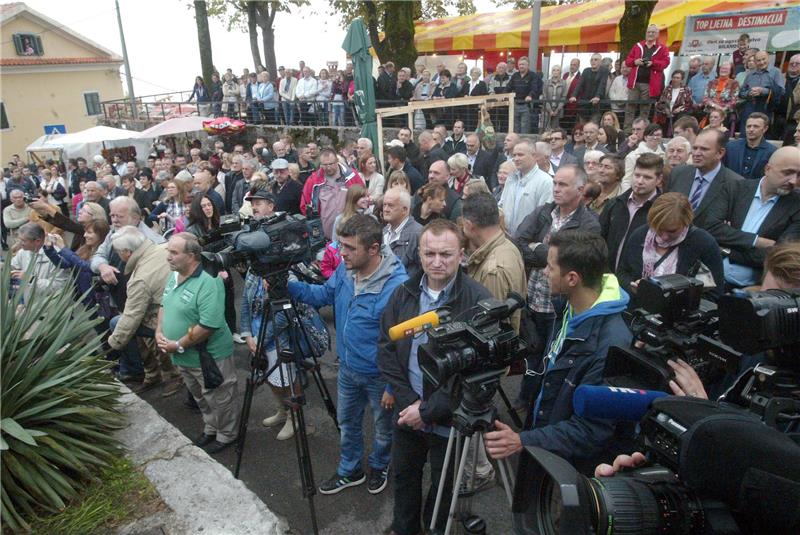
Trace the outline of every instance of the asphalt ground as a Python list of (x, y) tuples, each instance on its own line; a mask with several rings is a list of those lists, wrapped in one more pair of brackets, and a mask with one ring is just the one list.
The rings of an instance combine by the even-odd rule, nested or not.
[[(293, 534), (313, 534), (309, 502), (303, 495), (294, 439), (279, 442), (275, 437), (280, 427), (266, 428), (261, 425), (262, 419), (273, 414), (278, 406), (267, 385), (262, 385), (254, 394), (239, 478), (265, 502), (269, 509), (286, 520)], [(381, 534), (391, 526), (394, 493), (390, 474), (388, 487), (376, 496), (368, 493), (366, 484), (346, 489), (335, 495), (314, 494), (313, 499), (320, 534), (334, 535)], [(314, 432), (307, 438), (316, 486), (334, 474), (338, 463), (339, 435), (310, 376), (304, 413), (307, 422), (313, 424)], [(476, 495), (468, 505), (469, 511), (486, 519), (488, 534), (508, 534), (512, 533), (510, 508), (498, 472), (494, 486)], [(201, 416), (184, 406), (187, 393), (185, 389), (170, 398), (161, 398), (161, 387), (139, 394), (160, 414), (189, 438), (195, 438), (202, 430)], [(327, 352), (320, 361), (321, 374), (336, 405), (336, 369), (334, 352)], [(239, 379), (240, 396), (244, 395), (245, 382), (249, 374), (250, 359), (245, 345), (236, 345), (235, 356)], [(233, 473), (236, 457), (235, 447), (231, 447), (213, 457)], [(369, 454), (372, 437), (372, 419), (368, 407), (364, 418), (365, 456)], [(518, 391), (519, 377), (503, 378), (503, 387), (512, 400)], [(331, 309), (325, 307), (321, 312), (334, 337)], [(509, 420), (501, 400), (498, 395), (494, 398), (503, 420)], [(235, 276), (237, 295), (241, 295), (241, 279)], [(429, 486), (426, 475), (425, 490)]]

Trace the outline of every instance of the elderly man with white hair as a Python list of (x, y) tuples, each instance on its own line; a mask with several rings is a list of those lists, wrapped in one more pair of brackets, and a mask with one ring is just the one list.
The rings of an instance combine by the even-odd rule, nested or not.
[(549, 142), (538, 141), (534, 145), (537, 164), (540, 170), (546, 173), (554, 178), (556, 170), (551, 163), (550, 158), (552, 151)]
[(124, 274), (127, 279), (127, 300), (123, 313), (111, 320), (111, 333), (107, 341), (108, 346), (119, 353), (119, 379), (126, 381), (144, 381), (137, 391), (147, 390), (163, 382), (168, 382), (161, 396), (166, 397), (177, 392), (181, 385), (180, 375), (166, 354), (157, 355), (154, 338), (162, 296), (170, 273), (166, 248), (153, 244), (138, 227), (128, 225), (120, 228), (112, 235), (111, 242), (114, 251), (125, 264)]
[(372, 141), (368, 138), (362, 137), (357, 140), (356, 147), (356, 153), (358, 161), (360, 162), (362, 157), (368, 154), (372, 153), (373, 147)]
[(235, 184), (231, 201), (231, 213), (238, 214), (243, 204), (245, 195), (250, 189), (253, 176), (257, 169), (258, 165), (257, 160), (247, 159), (242, 159), (242, 169), (243, 179), (239, 181)]
[(681, 136), (675, 136), (666, 145), (666, 163), (672, 168), (688, 163), (691, 156), (692, 148), (691, 143), (685, 138)]
[(386, 191), (383, 197), (383, 219), (386, 224), (383, 230), (383, 241), (401, 261), (409, 273), (412, 266), (417, 266), (418, 239), (423, 227), (411, 215), (411, 195), (401, 187), (395, 187)]
[(47, 257), (42, 249), (45, 238), (45, 233), (42, 227), (37, 223), (29, 222), (18, 227), (16, 237), (21, 248), (11, 259), (11, 279), (23, 280), (29, 269), (31, 278), (25, 289), (25, 301), (27, 302), (34, 287), (38, 296), (44, 296), (55, 293), (67, 283), (68, 272), (54, 265)]

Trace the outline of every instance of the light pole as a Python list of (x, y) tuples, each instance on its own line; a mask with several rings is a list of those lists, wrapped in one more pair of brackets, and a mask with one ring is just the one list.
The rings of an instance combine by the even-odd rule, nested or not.
[(541, 14), (541, 0), (532, 0), (532, 11), (530, 37), (528, 54), (530, 69), (535, 72), (538, 71), (539, 41)]
[(138, 112), (134, 93), (131, 73), (124, 34), (119, 5), (119, 1), (115, 0), (119, 31), (124, 64), (129, 98), (131, 103), (132, 117), (134, 119), (138, 119)]

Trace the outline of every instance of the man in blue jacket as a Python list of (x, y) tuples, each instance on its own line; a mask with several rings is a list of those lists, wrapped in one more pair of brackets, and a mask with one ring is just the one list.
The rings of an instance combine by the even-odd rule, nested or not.
[(553, 300), (557, 315), (543, 361), (543, 371), (538, 372), (538, 391), (525, 430), (518, 434), (499, 420), (495, 424), (497, 430), (484, 435), (487, 450), (494, 459), (505, 458), (527, 446), (540, 447), (564, 458), (589, 475), (598, 463), (624, 451), (631, 444), (615, 444), (615, 423), (608, 421), (579, 417), (574, 413), (572, 401), (574, 391), (581, 384), (601, 384), (606, 355), (611, 346), (629, 347), (632, 337), (621, 315), (629, 301), (629, 296), (622, 290), (613, 274), (604, 274), (607, 264), (607, 246), (600, 235), (578, 230), (565, 230), (551, 236), (548, 253), (548, 272), (552, 294), (561, 296)]
[(374, 435), (372, 451), (368, 459), (370, 470), (368, 489), (373, 495), (381, 492), (387, 484), (388, 470), (391, 455), (393, 395), (387, 389), (387, 384), (377, 366), (377, 351), (382, 313), (394, 290), (407, 280), (405, 268), (389, 247), (383, 245), (382, 227), (373, 217), (357, 214), (348, 219), (337, 231), (342, 262), (324, 285), (313, 285), (290, 281), (288, 287), (290, 295), (299, 301), (315, 306), (334, 305), (336, 322), (336, 342), (339, 359), (337, 416), (341, 432), (340, 441), (341, 452), (337, 473), (320, 485), (321, 494), (335, 494), (346, 488), (364, 483), (367, 478), (361, 464), (364, 450), (362, 422), (367, 402), (371, 407), (374, 426)]

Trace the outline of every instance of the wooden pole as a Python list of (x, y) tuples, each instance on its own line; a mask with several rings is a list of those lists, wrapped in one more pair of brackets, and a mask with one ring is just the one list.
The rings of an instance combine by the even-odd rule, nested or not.
[(378, 145), (379, 165), (382, 166), (384, 161), (384, 150), (382, 116), (381, 114), (376, 114), (377, 124), (377, 137)]

